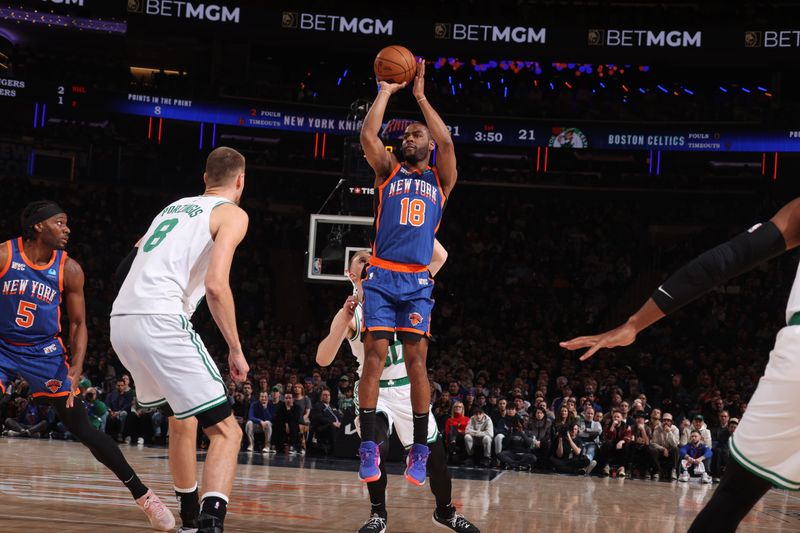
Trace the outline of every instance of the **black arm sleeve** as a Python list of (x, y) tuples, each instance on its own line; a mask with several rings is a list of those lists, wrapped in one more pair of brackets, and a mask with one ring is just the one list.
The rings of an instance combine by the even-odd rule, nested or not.
[(114, 280), (117, 287), (120, 287), (124, 281), (129, 271), (136, 256), (138, 249), (137, 247), (134, 247), (129, 253), (119, 264), (115, 272), (114, 276)]
[(758, 225), (726, 242), (702, 254), (678, 270), (653, 293), (652, 298), (662, 312), (669, 314), (699, 297), (718, 285), (753, 268), (759, 264), (783, 253), (786, 248), (785, 239), (773, 222), (769, 221)]

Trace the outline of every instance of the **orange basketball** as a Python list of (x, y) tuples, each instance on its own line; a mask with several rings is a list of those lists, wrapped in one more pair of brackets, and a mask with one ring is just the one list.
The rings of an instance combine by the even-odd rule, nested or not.
[(412, 82), (416, 74), (416, 59), (410, 50), (402, 46), (396, 45), (391, 45), (382, 49), (377, 55), (374, 62), (374, 69), (375, 75), (378, 81), (386, 81), (392, 83)]

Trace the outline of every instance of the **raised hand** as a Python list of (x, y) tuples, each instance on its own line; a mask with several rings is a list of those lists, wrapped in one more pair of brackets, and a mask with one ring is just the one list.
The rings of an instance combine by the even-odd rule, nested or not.
[(636, 338), (636, 331), (634, 327), (626, 322), (626, 323), (612, 330), (596, 335), (578, 337), (567, 341), (559, 342), (560, 346), (572, 351), (584, 348), (590, 348), (580, 358), (581, 361), (585, 361), (594, 355), (600, 348), (611, 348), (619, 346), (626, 346), (632, 344)]
[(412, 91), (415, 98), (419, 100), (425, 97), (424, 88), (425, 60), (419, 57), (417, 61), (417, 66), (415, 78), (413, 83), (413, 87)]
[(356, 307), (357, 307), (358, 301), (355, 296), (350, 295), (346, 300), (342, 308), (347, 316), (347, 317), (352, 318), (354, 315)]
[(389, 94), (393, 94), (407, 86), (407, 82), (399, 83), (401, 84), (396, 83), (392, 83), (385, 81), (380, 81), (378, 85), (379, 85), (379, 90), (388, 92)]

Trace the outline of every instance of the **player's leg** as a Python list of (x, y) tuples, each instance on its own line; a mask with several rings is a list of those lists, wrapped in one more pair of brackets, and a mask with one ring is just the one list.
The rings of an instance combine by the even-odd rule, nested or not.
[(730, 461), (720, 484), (707, 504), (697, 516), (689, 529), (689, 533), (725, 533), (734, 532), (741, 521), (764, 494), (772, 487), (771, 483), (745, 469), (735, 461)]
[(227, 507), (236, 471), (238, 455), (242, 437), (242, 432), (227, 401), (197, 415), (197, 419), (210, 441), (203, 472), (203, 494), (201, 498), (201, 512), (199, 518), (199, 533), (215, 533), (221, 529), (227, 511)]
[(465, 517), (458, 512), (452, 502), (452, 481), (447, 466), (447, 458), (445, 449), (441, 438), (437, 438), (435, 442), (429, 444), (430, 454), (427, 464), (428, 473), (430, 477), (430, 487), (436, 501), (436, 506), (433, 516), (433, 521), (438, 525), (444, 526), (460, 533), (479, 533), (479, 529), (468, 521)]
[(177, 419), (171, 409), (168, 409), (169, 439), (169, 466), (173, 481), (175, 494), (180, 504), (180, 515), (182, 526), (177, 532), (193, 531), (197, 529), (200, 506), (197, 478), (196, 442), (197, 434), (197, 419), (192, 417), (181, 420)]
[(388, 353), (390, 341), (394, 339), (394, 314), (390, 300), (377, 284), (378, 279), (364, 280), (364, 331), (362, 335), (364, 342), (365, 361), (361, 368), (360, 379), (358, 383), (358, 405), (362, 442), (359, 449), (360, 460), (359, 479), (365, 482), (375, 481), (382, 474), (379, 467), (380, 453), (375, 431), (379, 381)]
[(382, 459), (379, 466), (381, 475), (378, 479), (367, 483), (367, 487), (371, 505), (370, 516), (357, 533), (383, 533), (386, 529), (387, 520), (386, 501), (386, 494), (387, 478), (385, 468), (385, 462), (388, 457), (389, 445), (389, 422), (386, 416), (382, 414), (377, 414), (375, 424), (375, 438), (379, 441), (380, 454)]
[(426, 445), (428, 437), (430, 400), (430, 387), (427, 376), (426, 364), (428, 340), (415, 333), (401, 332), (397, 334), (402, 335), (405, 363), (411, 386), (411, 402), (413, 421), (413, 444), (408, 454), (405, 478), (414, 485), (421, 485), (425, 484), (426, 470), (426, 464), (430, 451)]

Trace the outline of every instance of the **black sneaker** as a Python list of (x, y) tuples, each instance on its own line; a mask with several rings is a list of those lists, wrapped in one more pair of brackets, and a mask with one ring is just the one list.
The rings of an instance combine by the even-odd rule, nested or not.
[(432, 517), (433, 523), (439, 527), (447, 528), (458, 533), (480, 533), (480, 530), (466, 519), (463, 515), (455, 511), (452, 516), (448, 520), (439, 516), (436, 510), (435, 510)]
[(358, 531), (358, 533), (384, 533), (386, 530), (387, 521), (386, 518), (382, 517), (377, 513), (373, 513), (370, 517)]
[(223, 533), (223, 521), (216, 517), (207, 513), (202, 512), (199, 516), (197, 533)]

